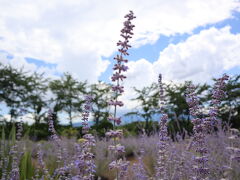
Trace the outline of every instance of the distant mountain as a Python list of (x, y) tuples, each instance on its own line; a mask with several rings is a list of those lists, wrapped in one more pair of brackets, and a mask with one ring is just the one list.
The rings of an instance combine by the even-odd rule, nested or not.
[[(124, 117), (122, 122), (121, 125), (127, 124), (130, 123), (137, 121), (144, 121), (144, 119), (134, 116), (132, 117)], [(80, 122), (75, 122), (74, 124), (73, 122), (73, 127), (81, 127), (82, 125), (82, 123)], [(159, 119), (159, 115), (155, 115), (155, 117), (154, 115), (152, 121), (158, 121)], [(91, 126), (95, 124), (94, 123), (93, 121), (89, 121), (89, 125)]]

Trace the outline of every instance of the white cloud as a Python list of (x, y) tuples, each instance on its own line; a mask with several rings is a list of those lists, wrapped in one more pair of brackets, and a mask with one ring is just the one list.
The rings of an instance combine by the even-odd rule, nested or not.
[(152, 63), (144, 59), (141, 59), (135, 62), (129, 62), (128, 65), (129, 69), (127, 72), (127, 78), (125, 83), (126, 87), (131, 87), (133, 86), (137, 88), (142, 88), (151, 84), (152, 81), (148, 81), (151, 79), (153, 79), (154, 75), (154, 73), (152, 70)]
[(127, 87), (135, 86), (140, 88), (153, 82), (157, 82), (157, 78), (159, 73), (163, 74), (165, 80), (180, 81), (191, 80), (202, 83), (210, 81), (212, 77), (221, 75), (221, 74), (230, 69), (237, 66), (240, 66), (240, 34), (231, 34), (229, 25), (221, 29), (217, 29), (213, 27), (207, 30), (203, 30), (198, 34), (193, 35), (189, 37), (186, 41), (176, 44), (169, 44), (164, 50), (160, 52), (159, 59), (151, 64), (148, 60), (141, 59), (135, 62), (129, 62), (129, 70), (127, 73), (127, 77), (126, 83)]
[(152, 63), (144, 59), (129, 63), (129, 70), (126, 74), (127, 78), (124, 83), (126, 92), (122, 98), (126, 105), (124, 111), (126, 112), (137, 106), (137, 103), (129, 100), (135, 97), (135, 93), (131, 87), (135, 86), (140, 89), (145, 86), (149, 86), (153, 82), (157, 82), (158, 74), (162, 72), (164, 81), (169, 81), (182, 82), (186, 80), (192, 80), (196, 83), (201, 83), (210, 82), (212, 77), (218, 77), (226, 71), (236, 66), (240, 66), (240, 34), (231, 34), (229, 26), (220, 29), (212, 28), (205, 30), (203, 30), (198, 34), (193, 35), (185, 41), (175, 45), (171, 44), (161, 52), (158, 60)]
[[(23, 121), (23, 123), (28, 123), (26, 124), (30, 125), (34, 123), (33, 115), (29, 113), (27, 114), (23, 115), (25, 116), (19, 117), (17, 118), (16, 121), (17, 122)], [(4, 114), (2, 118), (7, 121), (9, 121), (7, 122), (11, 121), (11, 116), (8, 114)]]
[(26, 59), (24, 57), (20, 56), (12, 56), (12, 58), (11, 59), (7, 59), (9, 58), (7, 57), (12, 55), (7, 52), (0, 52), (0, 62), (4, 65), (10, 65), (15, 68), (20, 69), (22, 68), (24, 73), (32, 73), (37, 71), (40, 73), (44, 73), (45, 77), (48, 77), (53, 79), (60, 78), (55, 75), (57, 72), (55, 68), (53, 68), (45, 66), (37, 66), (36, 64), (32, 63), (28, 63)]
[(238, 52), (240, 52), (240, 34), (233, 35), (230, 31), (230, 27), (227, 26), (221, 29), (211, 28), (207, 30), (203, 30), (198, 34), (194, 35), (190, 37), (184, 42), (175, 45), (171, 44), (160, 53), (159, 61), (153, 63), (153, 69), (154, 73), (161, 72), (164, 74), (166, 79), (171, 80), (181, 81), (188, 80), (192, 80), (196, 82), (206, 82), (210, 80), (213, 76), (218, 76), (225, 71), (240, 65), (240, 56)]
[[(177, 0), (168, 1), (162, 0), (152, 0), (148, 1), (142, 0), (131, 0), (119, 1), (107, 0), (101, 1), (93, 0), (87, 1), (61, 0), (63, 1), (55, 0), (50, 1), (44, 0), (34, 0), (36, 1), (24, 0), (20, 1), (16, 0), (2, 0), (0, 3), (0, 49), (8, 52), (18, 57), (30, 57), (44, 60), (45, 62), (56, 63), (58, 71), (68, 71), (73, 73), (82, 79), (88, 79), (95, 82), (100, 75), (105, 70), (110, 62), (101, 60), (102, 56), (108, 57), (118, 48), (115, 46), (119, 36), (119, 32), (122, 26), (123, 17), (130, 9), (134, 10), (137, 18), (134, 22), (136, 26), (135, 31), (134, 43), (135, 48), (148, 43), (153, 43), (158, 39), (160, 34), (169, 35), (180, 33), (191, 32), (194, 28), (211, 23), (215, 23), (230, 17), (233, 10), (239, 10), (239, 2), (232, 0), (185, 0), (181, 1)], [(85, 69), (89, 70), (88, 74)]]
[(124, 90), (123, 96), (120, 97), (120, 100), (124, 102), (124, 106), (120, 108), (119, 109), (119, 114), (121, 115), (133, 110), (133, 109), (138, 108), (139, 104), (137, 101), (132, 101), (131, 99), (135, 98), (137, 94), (136, 93), (133, 88), (134, 86), (138, 89), (143, 89), (141, 88), (151, 85), (152, 81), (157, 81), (158, 76), (155, 77), (155, 75), (153, 69), (153, 64), (148, 61), (145, 59), (141, 59), (135, 62), (130, 62), (127, 64), (129, 68), (129, 69), (126, 74), (127, 78), (125, 79), (123, 84), (124, 86), (125, 92)]
[(217, 76), (232, 68), (240, 65), (240, 34), (233, 34), (230, 32), (230, 28), (231, 27), (227, 26), (221, 29), (217, 29), (213, 27), (209, 29), (203, 30), (198, 34), (193, 35), (189, 37), (186, 41), (176, 44), (169, 44), (164, 50), (160, 52), (159, 59), (151, 64), (148, 60), (141, 59), (135, 62), (129, 62), (129, 70), (127, 73), (128, 77), (125, 84), (129, 87), (131, 86), (135, 86), (140, 88), (148, 85), (153, 82), (157, 82), (157, 78), (159, 73), (163, 74), (165, 80), (170, 81), (170, 80), (179, 82), (180, 81), (191, 80), (202, 83), (210, 81), (212, 77)]
[(110, 63), (108, 60), (101, 60), (101, 57), (96, 54), (93, 52), (85, 52), (87, 53), (82, 53), (80, 57), (79, 58), (79, 54), (73, 53), (68, 53), (66, 57), (62, 57), (64, 58), (59, 61), (59, 65), (57, 66), (57, 70), (61, 72), (66, 71), (66, 70), (70, 72), (76, 77), (83, 81), (87, 79), (90, 83), (95, 82), (101, 74), (101, 73), (105, 71)]

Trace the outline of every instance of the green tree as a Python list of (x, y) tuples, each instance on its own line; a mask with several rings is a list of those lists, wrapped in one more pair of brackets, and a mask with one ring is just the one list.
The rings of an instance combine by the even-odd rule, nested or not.
[(13, 118), (19, 117), (18, 116), (20, 111), (18, 109), (23, 108), (27, 105), (26, 104), (24, 100), (28, 94), (28, 89), (30, 86), (29, 82), (30, 76), (28, 76), (26, 72), (23, 71), (23, 68), (19, 69), (16, 69), (7, 64), (7, 66), (0, 64), (0, 102), (5, 102), (5, 103), (9, 109), (9, 112), (12, 122)]
[(111, 98), (111, 89), (110, 85), (107, 84), (102, 82), (98, 82), (97, 84), (92, 84), (90, 87), (90, 93), (92, 96), (92, 111), (94, 119), (95, 125), (98, 126), (100, 121), (104, 120), (108, 120), (107, 119), (109, 115), (109, 107), (108, 103)]
[(70, 124), (71, 127), (72, 125), (72, 120), (77, 117), (76, 113), (80, 111), (81, 111), (81, 106), (84, 101), (82, 100), (82, 96), (85, 94), (86, 90), (86, 82), (79, 82), (75, 79), (69, 73), (65, 73), (61, 78), (60, 80), (54, 80), (49, 83), (49, 86), (52, 92), (55, 96), (55, 98), (52, 98), (52, 102), (55, 104), (54, 107), (54, 112), (56, 113), (56, 117), (59, 111), (63, 111), (67, 113)]
[(47, 105), (47, 99), (44, 99), (46, 95), (47, 87), (47, 78), (46, 80), (43, 76), (43, 74), (33, 73), (28, 80), (29, 85), (27, 88), (28, 94), (23, 100), (26, 102), (28, 109), (29, 112), (32, 113), (34, 119), (36, 124), (39, 124), (41, 120), (42, 121), (43, 121), (47, 111), (46, 107)]
[(159, 109), (158, 104), (159, 100), (158, 99), (158, 92), (159, 92), (157, 84), (154, 83), (149, 86), (150, 87), (145, 87), (140, 90), (136, 88), (134, 88), (135, 91), (137, 95), (137, 97), (131, 100), (137, 101), (139, 104), (140, 105), (136, 107), (136, 110), (125, 114), (125, 116), (137, 116), (141, 118), (145, 121), (145, 129), (147, 134), (149, 135), (151, 130), (150, 124), (152, 123), (153, 117), (155, 114), (159, 113)]
[[(219, 114), (220, 112), (220, 117), (223, 121), (224, 122), (234, 128), (240, 129), (240, 87), (240, 75), (236, 75), (232, 77), (231, 77), (227, 83), (226, 86), (225, 90), (226, 94), (226, 97), (222, 102), (219, 108), (220, 108)], [(208, 98), (212, 98), (209, 96), (211, 95), (211, 91), (210, 90)], [(216, 79), (213, 80), (216, 81)]]
[[(189, 132), (193, 131), (192, 130), (192, 125), (190, 121), (191, 117), (190, 117), (188, 104), (187, 104), (185, 96), (187, 88), (189, 82), (185, 81), (187, 82), (175, 84), (173, 83), (167, 84), (165, 89), (166, 95), (167, 112), (169, 116), (170, 120), (168, 127), (172, 135), (177, 133), (178, 132), (183, 133), (185, 129)], [(203, 85), (198, 84), (197, 86), (196, 84), (196, 92), (200, 98), (200, 103), (202, 103), (206, 102), (206, 97), (204, 96), (204, 92), (208, 91), (209, 86), (205, 84)]]

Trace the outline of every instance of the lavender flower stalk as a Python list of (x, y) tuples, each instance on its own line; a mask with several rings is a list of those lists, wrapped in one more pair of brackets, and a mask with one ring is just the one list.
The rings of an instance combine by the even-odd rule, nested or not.
[(38, 151), (37, 154), (38, 164), (39, 166), (36, 170), (35, 179), (38, 180), (39, 178), (39, 173), (40, 169), (43, 170), (43, 177), (41, 177), (41, 179), (48, 178), (46, 179), (52, 180), (52, 179), (47, 168), (46, 167), (46, 166), (43, 160), (43, 153), (41, 149), (41, 145), (39, 144), (37, 144)]
[(82, 121), (83, 119), (82, 126), (83, 126), (82, 130), (85, 135), (87, 133), (89, 129), (88, 122), (89, 115), (92, 107), (91, 108), (92, 98), (91, 96), (85, 96), (85, 99), (84, 110), (82, 114)]
[(57, 160), (58, 166), (63, 160), (63, 167), (58, 167), (53, 174), (53, 179), (56, 176), (58, 176), (59, 179), (67, 179), (69, 174), (70, 168), (69, 170), (69, 165), (67, 163), (67, 157), (68, 157), (67, 153), (66, 148), (61, 145), (61, 140), (57, 134), (56, 130), (55, 130), (53, 118), (53, 113), (51, 109), (49, 109), (48, 114), (48, 120), (49, 130), (51, 133), (51, 139), (52, 139), (54, 143), (57, 148)]
[(210, 130), (214, 128), (212, 127), (217, 127), (219, 130), (221, 127), (221, 123), (217, 116), (218, 112), (218, 106), (220, 105), (221, 101), (225, 96), (224, 87), (225, 89), (226, 83), (225, 81), (229, 79), (229, 76), (225, 74), (221, 77), (222, 78), (217, 79), (216, 83), (214, 85), (212, 95), (211, 105), (212, 105), (209, 112), (209, 116), (208, 120), (211, 121), (208, 123)]
[(156, 178), (164, 180), (166, 180), (168, 179), (166, 162), (168, 157), (167, 156), (167, 149), (169, 145), (169, 139), (167, 135), (167, 125), (168, 115), (164, 112), (164, 108), (165, 102), (163, 86), (162, 81), (162, 76), (163, 75), (159, 74), (159, 78), (158, 80), (160, 92), (160, 110), (162, 115), (160, 119), (159, 125), (160, 129), (159, 135), (158, 150), (157, 164), (156, 171)]
[(10, 149), (10, 154), (12, 157), (12, 166), (10, 174), (10, 179), (12, 180), (16, 180), (20, 179), (20, 177), (19, 166), (18, 166), (22, 153), (18, 153), (18, 148), (19, 142), (21, 138), (23, 130), (23, 122), (22, 118), (24, 110), (22, 109), (21, 108), (20, 115), (21, 113), (20, 121), (21, 122), (17, 123), (17, 127), (16, 138), (17, 141), (12, 146)]
[[(5, 142), (4, 141), (6, 140), (1, 139), (1, 141), (0, 148), (1, 146), (0, 151), (0, 167), (1, 171), (0, 171), (3, 175), (4, 165), (4, 161), (5, 151), (4, 153), (5, 146)], [(2, 138), (5, 136), (4, 127), (2, 130)]]
[(10, 180), (19, 180), (20, 178), (20, 176), (18, 164), (18, 159), (17, 155), (18, 155), (17, 149), (17, 145), (16, 144), (12, 146), (10, 150), (10, 154), (12, 157), (12, 165), (10, 175)]
[(194, 118), (192, 121), (193, 125), (194, 125), (193, 129), (194, 135), (192, 143), (195, 148), (196, 153), (197, 153), (194, 158), (194, 160), (196, 164), (193, 169), (195, 173), (195, 176), (191, 179), (198, 180), (207, 179), (207, 174), (209, 173), (208, 164), (207, 166), (208, 158), (208, 151), (205, 144), (205, 136), (206, 128), (202, 118), (198, 118), (201, 114), (199, 106), (199, 100), (195, 92), (195, 86), (191, 84), (189, 84), (188, 88), (188, 92), (186, 100), (189, 106), (190, 116), (191, 114)]
[(2, 176), (1, 180), (5, 180), (10, 179), (9, 174), (8, 176), (7, 171), (9, 163), (9, 156), (5, 157), (4, 156), (3, 163), (2, 172)]
[[(129, 62), (127, 61), (129, 60), (125, 59), (125, 56), (129, 55), (128, 50), (131, 46), (127, 43), (129, 43), (129, 39), (132, 38), (134, 25), (131, 24), (131, 22), (135, 17), (132, 11), (130, 11), (129, 14), (125, 15), (126, 20), (127, 19), (124, 23), (124, 27), (121, 31), (121, 36), (123, 37), (123, 41), (120, 40), (116, 45), (121, 47), (118, 49), (119, 53), (114, 59), (116, 60), (116, 63), (113, 68), (114, 72), (111, 78), (113, 82), (116, 82), (116, 85), (113, 86), (112, 89), (115, 94), (115, 95), (114, 99), (109, 102), (109, 105), (112, 105), (114, 108), (114, 113), (112, 117), (109, 117), (109, 121), (113, 121), (114, 126), (114, 130), (116, 124), (120, 124), (122, 122), (121, 121), (120, 117), (116, 117), (117, 111), (117, 106), (121, 107), (122, 106), (124, 105), (123, 102), (118, 100), (118, 98), (124, 91), (124, 89), (122, 85), (120, 85), (120, 81), (122, 81), (127, 77), (121, 73), (128, 71), (126, 70), (129, 68), (123, 64)], [(116, 169), (117, 173), (117, 179), (121, 178), (122, 179), (126, 175), (127, 169), (129, 163), (121, 159), (117, 160), (116, 160), (109, 164), (109, 168), (112, 169)], [(116, 144), (116, 138), (122, 136), (122, 132), (118, 131), (111, 131), (105, 135), (115, 138), (114, 139), (114, 145), (109, 147), (109, 150), (113, 151), (116, 157), (117, 157), (119, 152), (121, 154), (125, 152), (125, 148), (119, 144)]]
[(134, 163), (132, 167), (134, 176), (136, 180), (145, 180), (149, 179), (146, 172), (144, 167), (143, 156), (145, 152), (143, 145), (144, 147), (144, 139), (146, 136), (145, 130), (143, 128), (143, 134), (141, 136), (140, 146), (138, 158), (138, 163)]
[(58, 148), (57, 158), (58, 158), (57, 162), (59, 163), (61, 162), (63, 158), (62, 159), (62, 154), (60, 142), (61, 141), (56, 132), (55, 127), (54, 129), (53, 113), (50, 109), (48, 112), (48, 120), (49, 130), (51, 133), (51, 138), (55, 144)]
[(75, 160), (75, 166), (77, 167), (78, 171), (78, 175), (73, 178), (73, 179), (77, 179), (90, 180), (94, 179), (95, 167), (96, 169), (95, 165), (93, 157), (94, 157), (93, 153), (91, 151), (92, 147), (96, 146), (95, 145), (95, 139), (92, 134), (88, 133), (89, 129), (88, 124), (88, 120), (91, 108), (92, 97), (90, 96), (86, 96), (85, 99), (84, 111), (82, 115), (83, 124), (82, 122), (83, 128), (83, 133), (85, 134), (83, 137), (83, 141), (81, 147), (77, 144), (76, 145), (77, 152), (78, 152), (77, 160)]
[(231, 133), (229, 137), (228, 138), (230, 142), (230, 146), (226, 147), (226, 149), (229, 153), (230, 154), (229, 163), (228, 165), (224, 166), (224, 180), (228, 180), (233, 179), (235, 178), (231, 177), (232, 175), (233, 166), (234, 162), (236, 162), (240, 163), (240, 148), (237, 147), (237, 141), (240, 136), (240, 131), (237, 129), (232, 128), (231, 130), (230, 128), (230, 133)]

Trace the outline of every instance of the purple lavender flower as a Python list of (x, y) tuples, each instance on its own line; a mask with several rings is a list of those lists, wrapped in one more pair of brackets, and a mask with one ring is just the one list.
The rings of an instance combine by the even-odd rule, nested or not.
[[(122, 106), (124, 105), (123, 102), (118, 100), (118, 97), (124, 92), (124, 88), (120, 85), (120, 81), (122, 81), (127, 77), (122, 73), (127, 71), (128, 67), (123, 64), (128, 62), (129, 61), (123, 57), (129, 55), (127, 51), (131, 46), (127, 43), (129, 43), (129, 39), (132, 38), (133, 33), (132, 32), (134, 25), (131, 24), (131, 19), (132, 21), (135, 17), (132, 11), (131, 11), (124, 17), (127, 19), (124, 23), (124, 27), (121, 31), (121, 37), (123, 37), (123, 40), (120, 40), (116, 45), (121, 47), (118, 49), (119, 53), (114, 59), (116, 60), (116, 63), (113, 68), (114, 72), (111, 78), (113, 82), (116, 82), (116, 85), (112, 87), (112, 89), (115, 95), (113, 100), (109, 100), (111, 101), (107, 103), (115, 108), (114, 109), (114, 115), (110, 117), (109, 118), (110, 121), (113, 121), (114, 127), (115, 130), (115, 124), (119, 124), (121, 123), (121, 119), (120, 117), (116, 117), (117, 110), (117, 106), (121, 107)], [(124, 177), (126, 175), (127, 169), (129, 163), (120, 159), (121, 160), (116, 160), (109, 164), (109, 169), (115, 168), (117, 171), (117, 179), (120, 178)], [(122, 132), (118, 131), (111, 131), (106, 133), (106, 136), (115, 138), (114, 139), (114, 145), (110, 146), (108, 150), (112, 150), (116, 157), (117, 157), (120, 152), (120, 154), (124, 152), (125, 152), (124, 147), (119, 144), (117, 146), (116, 141), (116, 137), (120, 137), (122, 136)]]
[(163, 179), (163, 180), (168, 179), (167, 169), (166, 162), (168, 157), (167, 153), (167, 149), (169, 145), (169, 141), (167, 129), (167, 124), (168, 116), (164, 111), (164, 107), (165, 101), (163, 87), (162, 80), (162, 76), (163, 75), (159, 74), (159, 80), (158, 78), (160, 97), (160, 108), (162, 115), (160, 119), (159, 125), (160, 129), (159, 135), (158, 150), (157, 164), (156, 171), (156, 178)]
[(10, 177), (7, 173), (7, 171), (9, 163), (9, 156), (5, 157), (4, 156), (3, 163), (3, 167), (1, 167), (2, 169), (2, 175), (1, 180), (11, 179), (10, 178)]
[(10, 155), (12, 158), (12, 165), (10, 175), (10, 179), (12, 180), (16, 180), (20, 179), (19, 165), (20, 159), (22, 155), (23, 154), (18, 152), (19, 142), (21, 138), (23, 130), (23, 122), (22, 117), (25, 110), (21, 109), (20, 112), (21, 117), (20, 118), (20, 122), (17, 123), (16, 139), (17, 141), (11, 146), (10, 151)]
[(121, 130), (117, 130), (113, 131), (115, 130), (111, 130), (105, 134), (107, 135), (105, 136), (112, 138), (122, 138), (123, 136), (123, 131)]
[(63, 160), (63, 167), (59, 167), (56, 169), (55, 170), (52, 177), (59, 176), (60, 180), (62, 178), (67, 178), (68, 174), (69, 174), (69, 170), (67, 162), (67, 158), (68, 156), (66, 148), (61, 144), (61, 140), (57, 134), (56, 130), (55, 130), (53, 118), (53, 113), (51, 109), (49, 109), (48, 114), (48, 120), (49, 130), (51, 133), (51, 138), (53, 141), (53, 142), (57, 148), (57, 163), (60, 164)]
[(85, 95), (85, 99), (84, 110), (82, 114), (82, 118), (83, 122), (82, 121), (83, 129), (83, 133), (87, 133), (89, 129), (88, 124), (88, 120), (90, 112), (92, 108), (92, 97), (90, 95), (87, 95), (86, 97)]
[(231, 171), (233, 168), (233, 166), (234, 162), (238, 162), (240, 165), (240, 148), (236, 147), (234, 147), (238, 144), (236, 143), (240, 136), (240, 131), (237, 129), (232, 128), (231, 130), (230, 128), (230, 136), (228, 137), (230, 144), (230, 146), (226, 147), (227, 152), (230, 154), (229, 160), (229, 164), (225, 165), (224, 168), (224, 177), (228, 179), (232, 179), (231, 176)]
[(20, 178), (20, 174), (18, 165), (19, 159), (17, 156), (18, 155), (17, 148), (18, 147), (16, 144), (14, 145), (10, 148), (10, 154), (12, 157), (12, 165), (10, 175), (10, 180), (19, 180)]
[(197, 117), (201, 115), (201, 114), (199, 106), (199, 101), (197, 96), (195, 92), (195, 86), (191, 84), (189, 84), (188, 88), (188, 92), (186, 100), (189, 106), (189, 109), (190, 113), (194, 118), (192, 121), (193, 125), (194, 125), (193, 129), (194, 135), (193, 140), (192, 142), (194, 147), (197, 154), (194, 156), (194, 160), (196, 164), (193, 167), (194, 173), (195, 171), (195, 176), (191, 178), (194, 179), (202, 179), (207, 178), (209, 171), (207, 161), (208, 163), (208, 151), (205, 144), (205, 138), (206, 126), (202, 119)]
[(23, 122), (22, 115), (23, 115), (21, 112), (20, 122), (17, 123), (17, 128), (16, 139), (19, 141), (21, 138), (23, 130)]
[(224, 87), (225, 89), (226, 83), (226, 82), (229, 78), (229, 76), (225, 74), (221, 77), (222, 78), (217, 79), (215, 84), (214, 85), (212, 93), (212, 97), (211, 104), (212, 105), (209, 112), (209, 118), (206, 118), (206, 122), (205, 122), (208, 126), (210, 131), (211, 130), (214, 128), (212, 127), (218, 127), (220, 130), (221, 126), (221, 123), (217, 116), (218, 112), (218, 106), (220, 105), (221, 101), (225, 96)]
[(141, 136), (140, 146), (138, 159), (138, 163), (134, 163), (132, 167), (133, 173), (136, 180), (145, 180), (149, 179), (146, 172), (144, 167), (143, 156), (145, 152), (144, 148), (143, 148), (145, 141), (144, 143), (144, 139), (146, 136), (145, 130), (144, 129), (142, 130), (143, 132)]
[(94, 137), (92, 134), (88, 133), (89, 128), (88, 125), (88, 120), (90, 112), (92, 108), (92, 97), (88, 95), (89, 96), (85, 96), (85, 100), (84, 111), (82, 115), (83, 119), (82, 117), (83, 123), (82, 122), (83, 128), (83, 134), (84, 132), (83, 141), (81, 147), (77, 144), (76, 143), (77, 155), (75, 162), (74, 161), (75, 166), (78, 170), (78, 175), (73, 178), (75, 179), (79, 179), (90, 180), (94, 179), (95, 168), (94, 157), (93, 153), (91, 151), (92, 147), (94, 147), (96, 142)]
[(108, 117), (108, 120), (111, 121), (112, 121), (118, 125), (121, 123), (121, 118)]
[(121, 101), (119, 101), (115, 100), (117, 101), (109, 100), (111, 101), (107, 104), (115, 106), (116, 107), (117, 106), (121, 106), (119, 107), (123, 106), (123, 102)]
[(39, 144), (37, 145), (38, 149), (37, 154), (38, 163), (39, 167), (36, 169), (36, 173), (35, 178), (38, 179), (39, 177), (39, 171), (42, 170), (43, 172), (43, 177), (41, 178), (45, 178), (44, 177), (48, 179), (52, 179), (47, 168), (46, 167), (46, 166), (43, 160), (43, 153), (41, 149), (41, 145)]
[[(115, 111), (113, 112), (116, 112), (116, 108), (118, 106), (123, 106), (123, 103), (116, 98), (124, 92), (124, 87), (120, 85), (120, 81), (124, 81), (122, 80), (126, 78), (126, 76), (120, 73), (127, 71), (128, 67), (122, 63), (126, 63), (129, 61), (123, 57), (126, 55), (128, 55), (127, 51), (131, 46), (127, 43), (129, 43), (129, 39), (132, 38), (133, 33), (132, 32), (134, 25), (131, 24), (131, 19), (132, 21), (135, 17), (132, 11), (129, 11), (131, 12), (124, 17), (128, 19), (124, 22), (124, 27), (121, 31), (121, 36), (122, 36), (124, 40), (117, 43), (117, 46), (120, 46), (119, 53), (114, 59), (117, 61), (113, 68), (114, 72), (112, 77), (112, 81), (117, 83), (116, 85), (112, 87), (112, 89), (115, 93), (115, 98), (109, 102), (109, 106), (110, 105), (114, 106)], [(114, 118), (116, 118), (116, 113), (114, 114)]]
[(51, 109), (49, 109), (48, 114), (48, 120), (49, 130), (51, 133), (51, 138), (55, 144), (58, 148), (57, 156), (58, 158), (57, 162), (59, 163), (61, 162), (63, 158), (62, 157), (61, 145), (60, 141), (61, 141), (56, 132), (55, 127), (54, 129), (53, 113)]

